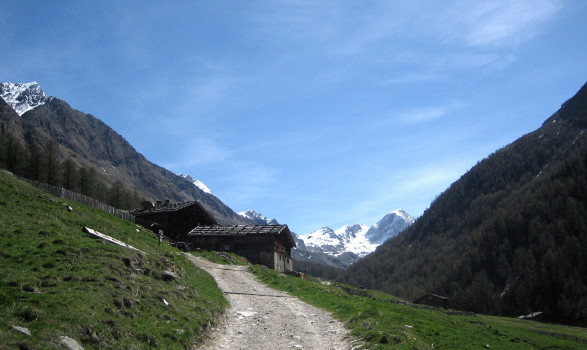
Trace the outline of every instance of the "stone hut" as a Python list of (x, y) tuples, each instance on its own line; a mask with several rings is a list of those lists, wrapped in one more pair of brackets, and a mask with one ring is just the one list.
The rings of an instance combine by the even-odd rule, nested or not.
[(209, 250), (233, 252), (246, 258), (251, 262), (257, 264), (261, 264), (281, 272), (292, 271), (293, 267), (293, 263), (291, 257), (291, 249), (296, 246), (290, 231), (287, 225), (244, 225), (222, 226), (214, 225), (216, 226), (198, 226), (192, 229), (188, 234), (190, 242), (193, 248), (197, 248)]

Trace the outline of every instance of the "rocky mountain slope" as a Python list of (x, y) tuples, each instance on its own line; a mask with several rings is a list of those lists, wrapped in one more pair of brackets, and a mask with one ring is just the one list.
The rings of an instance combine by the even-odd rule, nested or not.
[(270, 219), (259, 213), (252, 210), (248, 210), (246, 211), (236, 213), (241, 216), (251, 220), (256, 224), (259, 225), (279, 225), (278, 221), (274, 218)]
[(587, 262), (584, 255), (587, 250), (587, 128), (587, 83), (537, 130), (524, 136), (481, 161), (439, 196), (418, 220), (404, 232), (383, 244), (373, 253), (350, 267), (344, 280), (352, 284), (381, 289), (402, 297), (412, 299), (426, 292), (447, 296), (451, 307), (483, 313), (502, 315), (523, 315), (538, 313), (552, 321), (587, 325)]
[(151, 162), (138, 152), (120, 135), (96, 117), (79, 111), (69, 106), (66, 102), (54, 97), (47, 97), (39, 85), (35, 83), (20, 84), (2, 83), (0, 89), (0, 130), (13, 136), (23, 144), (32, 142), (44, 148), (50, 141), (58, 143), (61, 159), (71, 159), (79, 166), (90, 166), (95, 168), (102, 181), (109, 184), (119, 181), (149, 200), (166, 200), (177, 201), (199, 200), (221, 224), (245, 224), (251, 222), (238, 215), (216, 197), (196, 186), (193, 182)]

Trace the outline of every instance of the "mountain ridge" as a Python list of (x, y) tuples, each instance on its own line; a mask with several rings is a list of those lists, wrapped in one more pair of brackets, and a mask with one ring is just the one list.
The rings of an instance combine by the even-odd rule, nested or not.
[(22, 144), (33, 143), (45, 148), (51, 140), (58, 145), (62, 159), (71, 159), (80, 166), (94, 167), (98, 175), (105, 183), (110, 185), (117, 181), (127, 185), (131, 191), (136, 191), (149, 200), (161, 200), (182, 201), (199, 200), (214, 217), (222, 224), (250, 224), (249, 220), (238, 215), (220, 200), (211, 194), (205, 192), (186, 179), (148, 160), (141, 154), (123, 137), (99, 119), (91, 115), (74, 109), (66, 102), (55, 97), (49, 97), (45, 102), (25, 111), (21, 116), (2, 98), (5, 107), (0, 108), (0, 128), (17, 139)]
[(360, 224), (345, 225), (335, 230), (328, 227), (324, 227), (309, 234), (300, 237), (305, 243), (308, 251), (315, 252), (321, 252), (329, 255), (336, 256), (347, 252), (355, 254), (359, 258), (363, 257), (372, 252), (381, 244), (387, 240), (395, 236), (414, 222), (414, 218), (402, 209), (397, 209), (387, 214), (376, 223), (371, 226)]

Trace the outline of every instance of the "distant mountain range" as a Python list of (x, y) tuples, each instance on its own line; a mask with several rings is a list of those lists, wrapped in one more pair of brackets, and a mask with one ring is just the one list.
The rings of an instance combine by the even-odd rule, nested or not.
[(342, 280), (355, 285), (382, 289), (402, 298), (413, 299), (428, 292), (447, 297), (449, 307), (483, 313), (513, 316), (539, 314), (546, 320), (587, 326), (587, 83), (538, 129), (522, 137), (482, 160), (438, 197), (417, 221), (402, 233), (382, 244), (376, 251), (350, 266)]
[[(363, 224), (346, 225), (336, 230), (326, 227), (305, 235), (299, 235), (293, 234), (297, 247), (294, 251), (294, 259), (301, 261), (310, 261), (340, 268), (346, 268), (359, 259), (374, 251), (382, 243), (405, 229), (414, 222), (413, 218), (401, 208), (386, 215), (378, 222), (370, 227)], [(268, 218), (257, 212), (250, 210), (249, 211), (237, 213), (260, 224), (278, 224), (277, 220)]]
[(414, 222), (414, 219), (402, 209), (397, 209), (386, 215), (378, 222), (370, 227), (366, 225), (362, 224), (345, 225), (335, 231), (327, 226), (311, 233), (300, 237), (305, 243), (307, 251), (314, 252), (320, 252), (335, 256), (348, 252), (355, 254), (360, 258), (374, 251), (380, 244), (393, 237), (405, 229)]
[(109, 185), (119, 180), (132, 191), (137, 191), (141, 196), (153, 201), (162, 200), (180, 201), (199, 200), (221, 224), (248, 224), (252, 222), (237, 214), (216, 197), (200, 182), (186, 175), (180, 176), (147, 160), (144, 156), (136, 151), (125, 139), (96, 117), (79, 111), (69, 106), (66, 102), (54, 97), (48, 97), (36, 82), (23, 84), (17, 83), (0, 83), (0, 127), (2, 132), (10, 135), (23, 144), (32, 143), (44, 148), (51, 141), (58, 145), (61, 159), (70, 159), (79, 166), (95, 168), (100, 179)]

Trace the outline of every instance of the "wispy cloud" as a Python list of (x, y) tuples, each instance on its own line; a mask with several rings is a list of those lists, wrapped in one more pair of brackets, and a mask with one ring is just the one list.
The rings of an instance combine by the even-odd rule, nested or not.
[(411, 50), (399, 53), (394, 56), (395, 61), (399, 63), (408, 64), (435, 72), (447, 72), (453, 70), (471, 69), (486, 68), (499, 70), (505, 68), (516, 61), (516, 57), (510, 53), (494, 52), (479, 52), (464, 50), (441, 50), (434, 52), (429, 52), (424, 50), (416, 51)]
[(237, 211), (250, 209), (250, 203), (259, 202), (267, 198), (271, 198), (276, 195), (273, 190), (277, 179), (277, 174), (274, 168), (253, 160), (242, 160), (232, 159), (222, 164), (222, 168), (225, 169), (225, 175), (217, 181), (224, 184), (217, 192), (221, 198), (226, 199), (231, 207)]
[(445, 40), (460, 42), (471, 47), (486, 47), (507, 46), (520, 43), (532, 37), (540, 24), (549, 19), (563, 7), (560, 0), (535, 0), (531, 1), (521, 0), (479, 0), (471, 1), (465, 0), (454, 2), (450, 5), (446, 6), (435, 15), (426, 17), (436, 19), (429, 22), (433, 30)]
[(404, 124), (410, 124), (425, 123), (442, 118), (459, 109), (465, 107), (464, 103), (457, 101), (452, 101), (442, 105), (427, 107), (421, 107), (407, 110), (396, 113), (393, 120)]
[(444, 159), (443, 163), (428, 164), (404, 170), (388, 172), (373, 182), (371, 189), (367, 194), (366, 199), (357, 203), (350, 210), (349, 215), (354, 215), (358, 217), (370, 218), (371, 222), (365, 222), (372, 225), (386, 213), (381, 211), (390, 211), (401, 207), (414, 215), (420, 215), (431, 203), (436, 196), (448, 188), (450, 184), (458, 179), (475, 161), (471, 159), (458, 157), (454, 159)]
[(414, 72), (410, 73), (400, 74), (399, 75), (386, 79), (381, 82), (382, 86), (386, 86), (400, 84), (409, 84), (414, 83), (431, 81), (435, 81), (443, 79), (442, 75), (438, 73), (420, 72)]
[(204, 165), (216, 165), (226, 161), (232, 157), (233, 153), (231, 150), (219, 144), (213, 138), (207, 137), (187, 137), (185, 142), (178, 143), (182, 146), (176, 147), (176, 151), (172, 158), (173, 162), (163, 162), (163, 166), (167, 167), (175, 171), (183, 172), (187, 169)]

